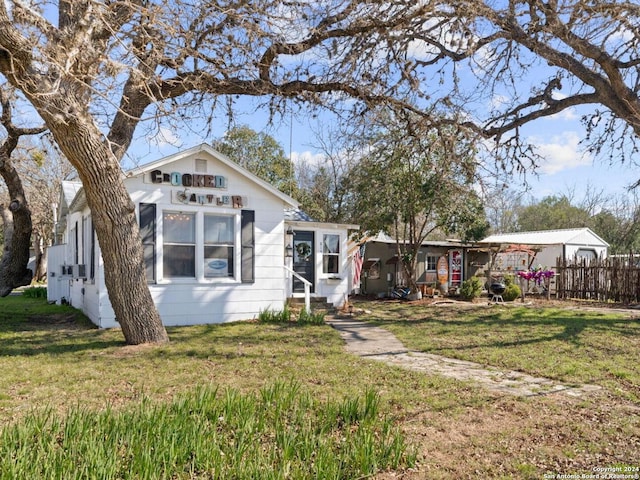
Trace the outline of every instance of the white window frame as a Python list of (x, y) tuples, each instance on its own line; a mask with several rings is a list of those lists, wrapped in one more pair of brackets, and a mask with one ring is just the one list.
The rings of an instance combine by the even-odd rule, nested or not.
[[(218, 281), (228, 279), (236, 280), (237, 276), (237, 259), (238, 249), (237, 232), (238, 228), (236, 219), (237, 215), (227, 215), (216, 212), (203, 212), (202, 219), (203, 232), (202, 237), (202, 262), (203, 278), (205, 281), (212, 280)], [(230, 261), (233, 275), (217, 275), (208, 273), (207, 264), (207, 257), (205, 254), (206, 247), (213, 247), (232, 248), (232, 253)], [(230, 243), (223, 241), (212, 242), (208, 243), (205, 238), (204, 233), (204, 227), (207, 217), (212, 218), (214, 217), (227, 219), (232, 228), (232, 234)]]
[[(439, 259), (439, 255), (433, 255), (427, 254), (425, 257), (425, 272), (436, 272), (437, 270), (437, 264)], [(429, 268), (429, 259), (433, 259), (433, 268)]]
[[(322, 232), (322, 239), (321, 246), (322, 244), (321, 257), (321, 270), (323, 277), (329, 277), (338, 276), (342, 273), (343, 253), (343, 241), (342, 237), (339, 233), (329, 232)], [(338, 238), (338, 252), (325, 252), (325, 244), (326, 246), (325, 238), (328, 236), (334, 236)], [(325, 271), (325, 256), (333, 257), (337, 258), (337, 272), (331, 272)]]
[[(240, 210), (223, 209), (206, 211), (185, 209), (180, 211), (170, 208), (163, 208), (159, 206), (157, 216), (159, 221), (157, 231), (159, 236), (157, 244), (156, 261), (156, 272), (157, 284), (182, 283), (214, 284), (235, 283), (241, 283), (240, 263), (241, 247), (240, 243), (241, 217)], [(164, 268), (165, 243), (164, 238), (164, 218), (167, 213), (183, 213), (195, 216), (195, 275), (191, 277), (177, 277), (165, 275)], [(233, 247), (233, 276), (205, 276), (204, 257), (205, 247), (212, 245), (204, 242), (204, 215), (232, 218), (233, 232), (233, 244), (228, 246)]]
[[(162, 243), (162, 255), (160, 259), (160, 267), (162, 278), (173, 281), (178, 280), (183, 280), (192, 281), (197, 278), (197, 250), (198, 252), (197, 243), (198, 233), (196, 212), (188, 211), (177, 211), (170, 209), (162, 210)], [(165, 254), (167, 246), (185, 246), (192, 247), (194, 252), (193, 255), (194, 259), (193, 272), (193, 276), (174, 276), (166, 274), (164, 267)], [(182, 242), (178, 241), (174, 242), (170, 242), (165, 239), (166, 216), (175, 215), (177, 216), (184, 215), (192, 218), (194, 223), (193, 228), (193, 242)]]

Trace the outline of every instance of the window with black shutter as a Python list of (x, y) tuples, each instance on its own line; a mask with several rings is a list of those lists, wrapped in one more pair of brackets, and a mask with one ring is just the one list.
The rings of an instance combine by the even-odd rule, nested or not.
[(253, 283), (255, 280), (255, 212), (252, 210), (241, 210), (241, 281), (244, 283)]
[(140, 203), (139, 208), (139, 214), (140, 232), (142, 240), (144, 259), (145, 264), (147, 281), (154, 284), (156, 280), (155, 274), (156, 250), (156, 205), (152, 204)]

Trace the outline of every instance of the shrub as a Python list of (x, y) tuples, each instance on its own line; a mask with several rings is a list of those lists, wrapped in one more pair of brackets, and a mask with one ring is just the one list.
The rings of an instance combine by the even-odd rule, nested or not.
[(460, 294), (462, 298), (467, 300), (471, 300), (480, 296), (482, 292), (482, 282), (478, 277), (474, 276), (462, 282), (460, 290)]
[(291, 312), (287, 304), (282, 311), (277, 311), (268, 309), (263, 311), (260, 311), (258, 317), (258, 321), (262, 323), (286, 323), (291, 321)]
[(47, 288), (45, 287), (31, 287), (24, 289), (23, 294), (25, 297), (30, 298), (47, 298)]
[(321, 311), (317, 312), (308, 312), (306, 308), (301, 311), (297, 321), (300, 324), (305, 324), (320, 325), (324, 323), (325, 313)]
[(504, 293), (502, 295), (504, 301), (513, 301), (517, 299), (517, 298), (521, 296), (521, 291), (520, 287), (516, 284), (510, 281), (506, 286)]

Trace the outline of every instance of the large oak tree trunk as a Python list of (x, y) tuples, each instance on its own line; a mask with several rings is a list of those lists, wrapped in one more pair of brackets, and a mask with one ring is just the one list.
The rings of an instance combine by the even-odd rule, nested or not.
[(163, 343), (168, 342), (168, 337), (152, 298), (147, 284), (141, 240), (135, 213), (135, 207), (125, 187), (119, 161), (112, 152), (100, 131), (89, 116), (66, 117), (61, 123), (56, 116), (46, 114), (52, 108), (43, 108), (45, 121), (62, 151), (78, 172), (83, 184), (87, 202), (91, 210), (93, 222), (104, 262), (105, 279), (110, 301), (128, 344)]

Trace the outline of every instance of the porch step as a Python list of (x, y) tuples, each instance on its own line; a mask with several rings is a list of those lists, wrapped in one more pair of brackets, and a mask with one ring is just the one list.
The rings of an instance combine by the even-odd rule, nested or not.
[[(326, 297), (311, 297), (310, 301), (312, 309), (330, 309), (334, 308), (332, 303), (328, 302)], [(305, 301), (305, 297), (289, 297), (287, 302), (291, 305), (304, 305)]]

